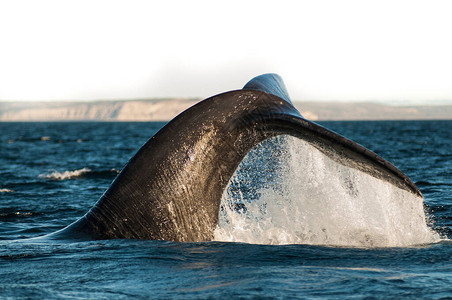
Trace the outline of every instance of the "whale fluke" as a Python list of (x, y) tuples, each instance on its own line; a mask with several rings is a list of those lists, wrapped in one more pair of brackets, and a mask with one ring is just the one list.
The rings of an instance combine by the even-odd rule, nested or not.
[(146, 239), (190, 242), (211, 240), (218, 221), (221, 198), (230, 178), (246, 154), (255, 146), (266, 139), (279, 135), (291, 135), (309, 142), (326, 155), (339, 163), (362, 171), (421, 197), (421, 193), (408, 177), (391, 164), (371, 151), (313, 122), (306, 120), (292, 104), (282, 79), (277, 74), (265, 74), (252, 79), (242, 89), (219, 94), (202, 101), (178, 115), (145, 143), (126, 165), (97, 203), (80, 220), (49, 236), (53, 238), (109, 239)]

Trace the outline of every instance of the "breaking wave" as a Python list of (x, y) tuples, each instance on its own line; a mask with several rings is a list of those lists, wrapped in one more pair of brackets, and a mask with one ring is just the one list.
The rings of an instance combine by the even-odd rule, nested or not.
[[(280, 136), (266, 141), (249, 152), (236, 171), (223, 195), (218, 226), (215, 232), (215, 240), (261, 244), (302, 244), (359, 247), (400, 247), (432, 243), (440, 241), (440, 236), (429, 227), (423, 205), (423, 199), (367, 174), (340, 164), (326, 156), (306, 141), (287, 136)], [(269, 171), (257, 176), (244, 176), (244, 171), (249, 172), (249, 166), (259, 164), (262, 160), (273, 161)], [(270, 153), (270, 158), (262, 157), (262, 152)], [(275, 148), (268, 152), (269, 147)]]
[(60, 172), (56, 171), (53, 172), (49, 174), (43, 174), (39, 175), (40, 178), (44, 178), (56, 180), (61, 180), (72, 179), (80, 177), (85, 174), (92, 171), (88, 168), (84, 168), (76, 170)]
[(114, 178), (120, 171), (116, 169), (104, 170), (100, 170), (94, 171), (88, 168), (83, 168), (77, 170), (69, 171), (57, 172), (59, 171), (54, 171), (48, 174), (43, 174), (39, 175), (40, 178), (44, 178), (54, 180), (65, 180), (69, 179), (88, 178)]

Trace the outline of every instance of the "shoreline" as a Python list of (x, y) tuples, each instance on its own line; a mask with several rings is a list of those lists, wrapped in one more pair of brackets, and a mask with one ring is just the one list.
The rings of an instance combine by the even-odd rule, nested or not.
[[(199, 102), (202, 99), (175, 98), (169, 99), (93, 101), (67, 101), (62, 102), (52, 101), (30, 102), (0, 102), (0, 122), (34, 122), (57, 121), (102, 121), (123, 122), (169, 121), (181, 112)], [(395, 105), (367, 102), (357, 102), (293, 101), (294, 105), (306, 119), (314, 121), (352, 121), (407, 120), (452, 120), (452, 104), (438, 105)]]

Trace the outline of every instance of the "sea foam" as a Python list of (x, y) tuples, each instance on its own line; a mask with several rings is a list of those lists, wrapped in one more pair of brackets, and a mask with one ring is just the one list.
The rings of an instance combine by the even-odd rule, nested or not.
[[(233, 176), (223, 196), (218, 227), (215, 232), (215, 240), (263, 244), (305, 244), (356, 247), (400, 247), (432, 243), (440, 240), (440, 236), (428, 226), (423, 205), (423, 199), (363, 172), (344, 166), (329, 158), (306, 141), (287, 136), (271, 138), (267, 143), (272, 143), (283, 149), (280, 155), (278, 168), (269, 173), (273, 179), (269, 185), (259, 188), (257, 196), (250, 199), (242, 193), (234, 192), (232, 186), (247, 189), (246, 185), (254, 184), (240, 179), (241, 168), (268, 158), (255, 155), (264, 146), (258, 145), (246, 156)], [(254, 174), (258, 178), (269, 174)]]
[(81, 176), (91, 171), (89, 168), (83, 168), (77, 170), (60, 172), (56, 171), (53, 172), (48, 174), (43, 174), (39, 175), (40, 178), (44, 178), (56, 180), (63, 180), (76, 178)]

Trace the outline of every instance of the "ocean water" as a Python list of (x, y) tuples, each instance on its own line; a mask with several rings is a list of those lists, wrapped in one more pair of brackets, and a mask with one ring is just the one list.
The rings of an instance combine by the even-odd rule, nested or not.
[(134, 123), (69, 122), (57, 123), (0, 123), (0, 287), (0, 298), (23, 299), (37, 298), (41, 299), (119, 299), (256, 298), (260, 299), (289, 298), (369, 298), (409, 298), (444, 299), (452, 297), (452, 201), (452, 121), (367, 121), (363, 122), (325, 122), (321, 124), (367, 147), (394, 164), (411, 178), (426, 197), (423, 203), (365, 175), (345, 168), (321, 156), (307, 143), (288, 137), (278, 137), (263, 143), (251, 151), (236, 171), (223, 197), (219, 226), (215, 232), (216, 242), (180, 243), (164, 241), (111, 240), (95, 241), (45, 241), (33, 238), (59, 230), (82, 216), (99, 198), (124, 165), (143, 144), (165, 124), (160, 122)]

